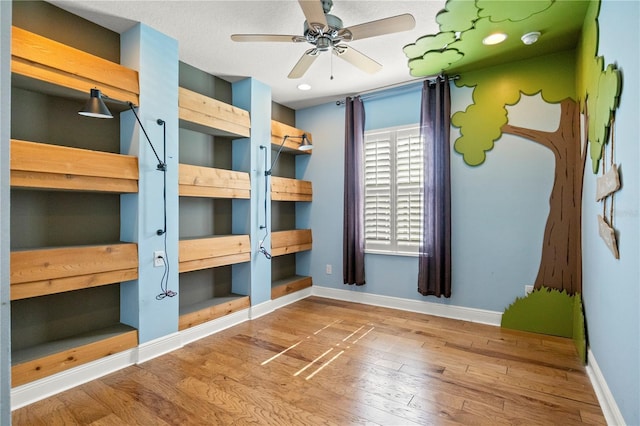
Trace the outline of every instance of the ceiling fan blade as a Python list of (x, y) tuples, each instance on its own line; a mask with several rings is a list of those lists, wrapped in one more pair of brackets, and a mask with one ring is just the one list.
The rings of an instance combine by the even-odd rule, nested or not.
[(319, 55), (318, 54), (318, 50), (314, 48), (315, 49), (310, 49), (305, 52), (296, 64), (291, 71), (288, 76), (289, 79), (294, 79), (301, 78), (306, 72)]
[(348, 33), (352, 34), (350, 40), (356, 40), (388, 34), (410, 30), (415, 27), (415, 18), (410, 14), (404, 14), (396, 16), (382, 19), (361, 24), (342, 29), (340, 35), (346, 34), (345, 40), (349, 41)]
[(365, 72), (372, 74), (382, 70), (382, 65), (360, 52), (349, 46), (343, 45), (339, 45), (334, 48), (333, 52), (339, 57), (350, 63)]
[(318, 24), (319, 29), (324, 29), (328, 27), (326, 17), (320, 0), (298, 0), (299, 3), (305, 16), (306, 20), (310, 27), (313, 27), (313, 24)]
[(238, 42), (298, 42), (307, 40), (304, 37), (296, 35), (287, 35), (265, 34), (231, 34), (231, 40)]

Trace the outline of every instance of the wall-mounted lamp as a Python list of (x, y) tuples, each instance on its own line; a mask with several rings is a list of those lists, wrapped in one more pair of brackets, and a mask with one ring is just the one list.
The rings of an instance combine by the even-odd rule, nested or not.
[[(136, 106), (132, 103), (114, 99), (102, 94), (99, 89), (90, 89), (90, 97), (83, 109), (78, 112), (79, 115), (95, 118), (101, 118), (106, 119), (113, 118), (113, 116), (104, 102), (102, 98), (107, 99), (112, 102), (128, 106), (133, 113), (142, 130), (144, 135), (150, 146), (158, 162), (157, 170), (162, 171), (166, 171), (167, 166), (165, 161), (161, 160), (158, 155), (156, 150), (151, 141), (135, 110)], [(159, 125), (165, 126), (164, 120), (158, 118), (157, 123)], [(165, 136), (164, 147), (166, 151), (166, 126), (165, 129)]]
[[(285, 135), (280, 145), (275, 158), (272, 163), (270, 169), (265, 171), (265, 176), (271, 176), (272, 170), (276, 163), (287, 139), (301, 139), (301, 143), (298, 149), (302, 151), (307, 151), (314, 148), (304, 132), (301, 136), (293, 136)], [(261, 145), (261, 149), (266, 149), (266, 147)]]
[[(266, 249), (263, 244), (268, 236), (269, 232), (267, 228), (267, 220), (268, 190), (269, 178), (272, 174), (272, 170), (276, 163), (287, 139), (301, 139), (301, 143), (297, 150), (306, 151), (310, 150), (314, 148), (304, 132), (301, 136), (293, 136), (285, 135), (280, 145), (270, 168), (267, 171), (267, 157), (265, 152), (265, 170), (264, 174), (265, 178), (264, 205), (264, 225), (260, 225), (260, 229), (265, 229), (265, 235), (261, 241), (260, 239), (258, 250), (265, 255), (266, 259), (271, 259), (271, 254)], [(267, 147), (263, 145), (260, 145), (260, 149), (266, 151)]]
[[(157, 170), (163, 172), (163, 201), (164, 227), (155, 231), (158, 236), (164, 235), (164, 247), (165, 257), (167, 256), (167, 213), (166, 190), (167, 186), (166, 179), (167, 164), (166, 163), (166, 122), (161, 119), (156, 119), (157, 124), (163, 126), (163, 160), (161, 160), (146, 131), (140, 119), (135, 110), (136, 106), (131, 102), (127, 102), (114, 99), (102, 94), (99, 89), (90, 89), (90, 97), (85, 106), (78, 114), (87, 117), (107, 119), (114, 117), (104, 103), (103, 98), (115, 103), (128, 106), (133, 113), (142, 131), (158, 162)], [(168, 289), (169, 271), (169, 263), (168, 258), (161, 258), (165, 266), (163, 275), (160, 282), (161, 293), (156, 296), (157, 301), (167, 297), (174, 297), (178, 293)]]

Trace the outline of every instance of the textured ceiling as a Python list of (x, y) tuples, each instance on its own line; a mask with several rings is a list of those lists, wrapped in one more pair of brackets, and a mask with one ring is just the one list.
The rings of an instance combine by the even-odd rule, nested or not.
[[(61, 1), (56, 0), (48, 2), (119, 33), (126, 31), (139, 21), (178, 40), (180, 60), (213, 75), (232, 81), (251, 76), (271, 87), (274, 101), (295, 109), (337, 100), (353, 94), (413, 80), (402, 48), (425, 34), (435, 33), (439, 30), (435, 19), (436, 13), (444, 7), (445, 1), (379, 1), (335, 0), (332, 14), (342, 19), (345, 27), (410, 12), (416, 20), (415, 30), (351, 42), (351, 46), (383, 65), (382, 71), (372, 75), (364, 73), (343, 60), (325, 52), (318, 58), (304, 77), (296, 80), (287, 79), (287, 75), (300, 57), (310, 46), (305, 43), (239, 43), (230, 41), (230, 35), (236, 33), (303, 34), (304, 16), (297, 0), (273, 1), (92, 1), (83, 0)], [(305, 92), (296, 89), (299, 83), (309, 83), (313, 89)]]

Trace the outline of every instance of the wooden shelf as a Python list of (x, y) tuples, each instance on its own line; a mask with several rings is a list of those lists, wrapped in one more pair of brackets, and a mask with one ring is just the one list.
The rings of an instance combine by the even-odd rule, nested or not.
[(205, 238), (183, 240), (179, 241), (179, 272), (186, 272), (250, 261), (251, 247), (248, 235), (230, 235), (228, 236), (216, 236)]
[(272, 176), (271, 179), (271, 199), (274, 201), (312, 201), (312, 183), (308, 181)]
[(250, 116), (248, 112), (244, 110), (225, 103), (190, 90), (180, 87), (179, 90), (179, 111), (180, 127), (215, 136), (242, 137), (250, 137)]
[(95, 88), (99, 89), (110, 98), (139, 104), (139, 94), (138, 73), (134, 70), (52, 40), (47, 38), (13, 26), (12, 33), (11, 69), (14, 76), (46, 83), (46, 87), (50, 88), (54, 94), (59, 94), (61, 88), (70, 89), (71, 96), (88, 98), (90, 89)]
[[(306, 134), (308, 140), (312, 143), (312, 135), (308, 132), (285, 124), (274, 120), (271, 120), (271, 144), (273, 149), (278, 149), (282, 143), (283, 139), (285, 135), (292, 136), (302, 136), (302, 134)], [(301, 143), (301, 139), (287, 139), (283, 146), (283, 151), (295, 154), (311, 154), (312, 150), (308, 150), (304, 151), (299, 149)]]
[(102, 152), (12, 139), (11, 144), (11, 187), (63, 190), (97, 191), (102, 192), (131, 193), (138, 192), (138, 159), (133, 156)]
[(129, 326), (121, 324), (116, 325), (60, 340), (39, 345), (35, 347), (13, 352), (12, 357), (12, 387), (18, 386), (111, 355), (128, 349), (135, 348), (138, 344), (138, 331)]
[(11, 252), (10, 271), (11, 300), (15, 300), (70, 291), (133, 280), (138, 277), (138, 262), (137, 245), (133, 243), (118, 244), (16, 251)]
[(290, 230), (273, 232), (271, 239), (271, 256), (279, 256), (304, 251), (311, 250), (312, 246), (312, 234), (311, 229), (305, 229), (301, 230)]
[(230, 314), (250, 307), (250, 297), (246, 296), (232, 294), (227, 296), (210, 299), (180, 308), (179, 326), (179, 330), (183, 330)]
[(179, 164), (179, 196), (221, 198), (233, 198), (250, 199), (250, 182), (249, 173), (229, 170), (219, 169), (183, 164)]
[(271, 287), (271, 298), (272, 300), (312, 286), (312, 278), (308, 276), (302, 276), (297, 275), (272, 282)]

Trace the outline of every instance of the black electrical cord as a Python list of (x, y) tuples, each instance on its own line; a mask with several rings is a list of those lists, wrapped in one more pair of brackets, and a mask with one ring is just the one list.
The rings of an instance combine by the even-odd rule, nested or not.
[[(173, 297), (177, 295), (177, 292), (168, 289), (168, 286), (170, 274), (170, 265), (168, 261), (167, 240), (167, 199), (166, 195), (167, 183), (166, 150), (166, 122), (159, 118), (156, 123), (163, 126), (163, 160), (161, 162), (152, 144), (151, 146), (159, 162), (157, 170), (163, 172), (163, 211), (164, 215), (163, 229), (158, 229), (156, 232), (158, 236), (163, 236), (164, 250), (164, 256), (162, 259), (164, 266), (164, 271), (160, 283), (161, 292), (156, 297), (157, 300), (161, 300), (167, 297)], [(148, 138), (145, 130), (145, 136)], [(144, 132), (144, 129), (141, 124), (141, 126)]]
[(261, 144), (260, 148), (265, 150), (264, 162), (265, 172), (265, 177), (264, 200), (264, 225), (261, 225), (260, 228), (265, 230), (265, 234), (258, 247), (259, 252), (263, 254), (267, 259), (271, 259), (272, 256), (267, 250), (264, 246), (264, 243), (269, 234), (267, 223), (268, 193), (268, 189), (269, 177), (271, 173), (271, 170), (267, 170), (268, 161), (267, 160), (267, 153), (266, 151), (267, 147)]

